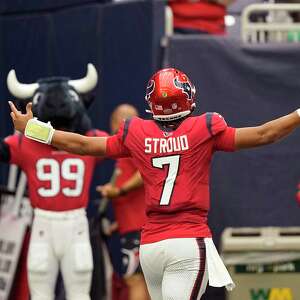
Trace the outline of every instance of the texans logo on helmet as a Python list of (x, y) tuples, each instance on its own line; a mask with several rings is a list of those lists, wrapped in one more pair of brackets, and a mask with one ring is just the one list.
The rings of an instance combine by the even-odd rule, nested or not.
[(174, 83), (175, 87), (176, 87), (182, 90), (182, 92), (186, 94), (187, 95), (189, 100), (192, 100), (192, 88), (190, 83), (188, 82), (183, 82), (179, 81), (178, 77), (177, 76), (174, 80)]
[(155, 82), (154, 80), (150, 80), (147, 86), (146, 90), (146, 94), (145, 99), (148, 100), (149, 100), (151, 95), (154, 91), (155, 87)]

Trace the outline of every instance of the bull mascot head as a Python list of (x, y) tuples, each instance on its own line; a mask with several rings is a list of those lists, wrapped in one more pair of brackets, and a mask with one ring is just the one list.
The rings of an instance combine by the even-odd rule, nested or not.
[(25, 104), (29, 101), (32, 101), (33, 105), (32, 109), (35, 117), (44, 122), (50, 121), (53, 127), (57, 129), (61, 129), (84, 134), (91, 129), (91, 121), (87, 114), (86, 108), (88, 107), (91, 102), (90, 92), (95, 88), (98, 80), (98, 75), (96, 69), (92, 64), (88, 64), (86, 77), (75, 80), (65, 77), (52, 77), (39, 79), (36, 83), (27, 84), (21, 83), (18, 81), (15, 70), (11, 70), (8, 75), (7, 80), (8, 88), (12, 95)]

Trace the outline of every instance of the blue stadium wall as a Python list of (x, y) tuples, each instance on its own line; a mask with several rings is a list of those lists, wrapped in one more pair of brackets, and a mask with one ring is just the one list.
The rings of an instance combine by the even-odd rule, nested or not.
[[(90, 108), (90, 115), (93, 121), (94, 127), (109, 131), (109, 120), (110, 114), (117, 104), (124, 102), (130, 102), (138, 108), (143, 116), (145, 108), (144, 96), (146, 83), (150, 75), (157, 69), (160, 62), (160, 41), (164, 28), (164, 1), (135, 1), (117, 4), (103, 3), (96, 1), (84, 1), (72, 0), (52, 1), (48, 0), (38, 1), (9, 0), (0, 2), (0, 106), (1, 118), (0, 137), (2, 138), (12, 132), (12, 126), (9, 116), (7, 102), (11, 98), (6, 85), (6, 76), (10, 69), (15, 68), (20, 81), (27, 83), (33, 82), (42, 77), (65, 75), (75, 79), (85, 75), (87, 63), (92, 62), (100, 73), (100, 79), (96, 91), (96, 99)], [(111, 170), (108, 165), (101, 168), (97, 173), (98, 182), (106, 180), (111, 175)], [(0, 183), (6, 183), (6, 167), (0, 167)]]
[[(94, 127), (109, 131), (109, 123), (110, 115), (117, 104), (124, 102), (130, 102), (138, 108), (142, 116), (145, 116), (145, 103), (144, 99), (145, 89), (149, 76), (159, 67), (161, 58), (160, 42), (164, 29), (164, 1), (135, 1), (113, 4), (104, 1), (70, 0), (53, 1), (49, 0), (34, 1), (16, 0), (0, 1), (0, 136), (2, 138), (13, 132), (7, 102), (11, 98), (6, 85), (6, 76), (10, 69), (15, 68), (20, 81), (27, 83), (33, 82), (42, 77), (55, 76), (68, 76), (74, 79), (85, 76), (87, 64), (92, 62), (100, 73), (98, 86), (95, 91), (96, 99), (89, 110)], [(111, 177), (113, 161), (105, 161), (96, 170), (91, 191), (91, 199), (88, 211), (90, 216), (94, 214), (95, 200), (98, 196), (95, 192), (95, 185), (106, 182)], [(113, 248), (114, 263), (117, 270), (121, 269), (121, 260), (118, 248), (118, 237), (114, 236), (109, 244)], [(7, 166), (0, 165), (0, 184), (5, 184), (7, 180)], [(111, 209), (108, 214), (113, 218)]]

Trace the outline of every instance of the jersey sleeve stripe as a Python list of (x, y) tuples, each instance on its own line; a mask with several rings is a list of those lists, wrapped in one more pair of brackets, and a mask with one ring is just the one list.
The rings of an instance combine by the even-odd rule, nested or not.
[(209, 112), (207, 113), (206, 114), (206, 125), (208, 130), (211, 136), (212, 134), (213, 136), (212, 127), (212, 121), (213, 113)]
[(124, 129), (122, 137), (122, 141), (124, 142), (126, 138), (128, 133), (129, 127), (131, 121), (130, 117), (129, 119), (126, 119), (124, 125)]

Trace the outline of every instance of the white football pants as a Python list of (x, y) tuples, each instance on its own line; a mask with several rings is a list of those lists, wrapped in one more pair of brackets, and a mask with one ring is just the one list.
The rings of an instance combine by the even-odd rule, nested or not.
[(70, 211), (60, 212), (53, 212), (37, 209), (35, 209), (35, 215), (32, 230), (27, 263), (30, 293), (32, 300), (54, 300), (55, 296), (55, 289), (56, 281), (59, 269), (61, 270), (65, 288), (67, 300), (90, 300), (90, 290), (93, 266), (92, 252), (90, 243), (87, 217), (84, 209), (78, 209)]
[(175, 239), (168, 239), (153, 243), (140, 245), (140, 260), (150, 295), (152, 300), (199, 300), (206, 290), (208, 279), (208, 275), (206, 259), (206, 250), (203, 238), (179, 238)]

